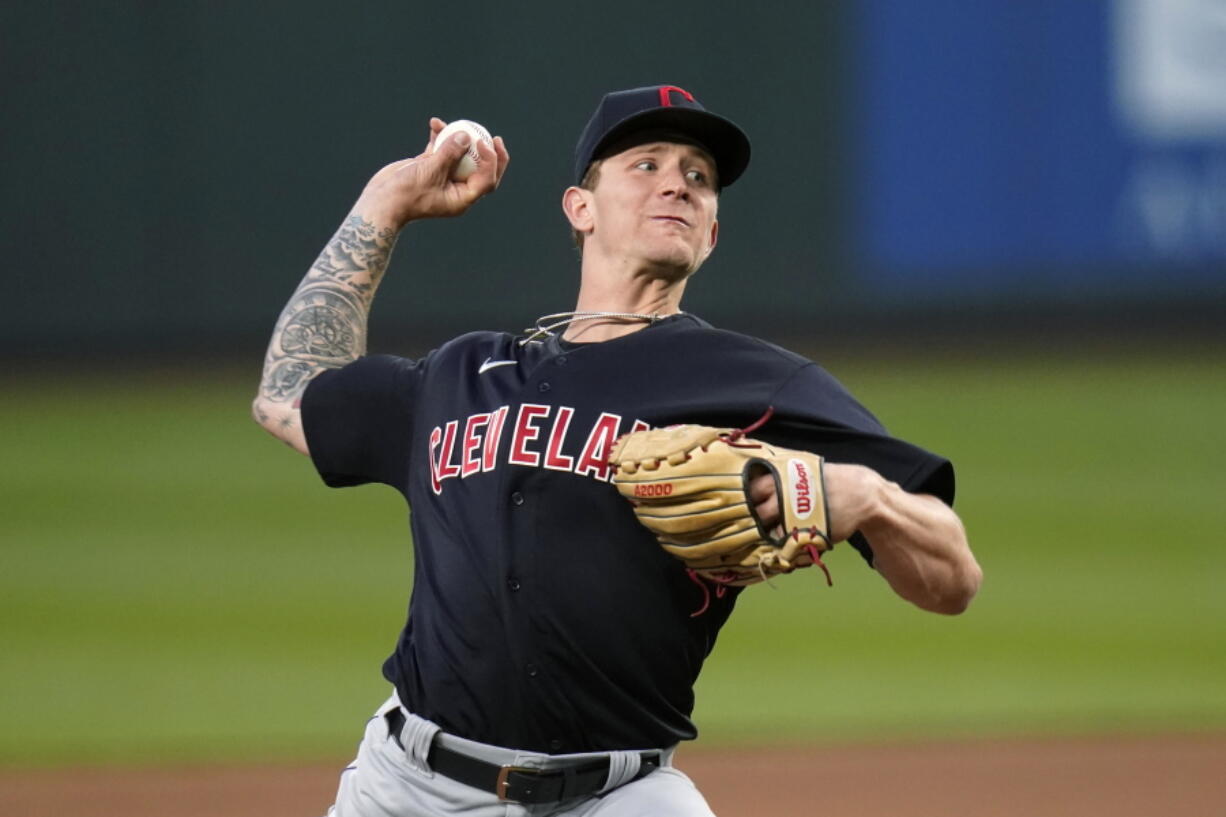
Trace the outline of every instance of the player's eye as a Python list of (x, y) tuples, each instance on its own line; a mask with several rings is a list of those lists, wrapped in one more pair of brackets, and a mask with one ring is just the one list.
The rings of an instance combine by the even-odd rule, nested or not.
[(707, 183), (708, 177), (706, 173), (698, 169), (692, 169), (687, 172), (686, 177), (696, 184), (701, 184), (705, 185)]
[(652, 160), (642, 160), (635, 165), (635, 169), (649, 170), (653, 170), (657, 169), (656, 163)]

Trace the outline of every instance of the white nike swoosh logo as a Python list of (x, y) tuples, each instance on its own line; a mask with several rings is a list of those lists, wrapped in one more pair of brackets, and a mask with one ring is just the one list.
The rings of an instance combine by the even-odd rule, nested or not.
[(496, 367), (510, 365), (514, 365), (518, 362), (515, 360), (500, 360), (496, 361), (488, 357), (481, 365), (478, 370), (478, 374), (482, 374), (488, 370)]

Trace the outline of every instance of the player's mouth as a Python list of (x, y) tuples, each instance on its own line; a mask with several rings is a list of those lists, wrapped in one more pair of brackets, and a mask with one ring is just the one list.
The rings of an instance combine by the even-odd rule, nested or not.
[(650, 217), (655, 221), (659, 221), (675, 223), (686, 227), (690, 226), (689, 222), (680, 216), (666, 215), (658, 215)]

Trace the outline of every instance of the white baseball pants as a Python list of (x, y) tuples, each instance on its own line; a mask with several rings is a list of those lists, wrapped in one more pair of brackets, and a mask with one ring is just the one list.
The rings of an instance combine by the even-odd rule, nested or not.
[(447, 748), (495, 763), (548, 769), (564, 762), (604, 757), (600, 754), (553, 755), (507, 750), (440, 733), (436, 724), (406, 712), (406, 724), (400, 736), (404, 749), (389, 734), (386, 712), (401, 705), (395, 693), (369, 720), (355, 761), (342, 772), (335, 805), (328, 810), (328, 817), (445, 817), (449, 815), (468, 817), (715, 817), (691, 779), (671, 765), (673, 750), (667, 751), (661, 761), (661, 767), (639, 779), (619, 786), (617, 776), (633, 777), (636, 760), (628, 764), (622, 759), (636, 753), (612, 753), (610, 778), (603, 793), (557, 803), (525, 805), (500, 801), (494, 793), (474, 788), (433, 772), (425, 761), (435, 735)]

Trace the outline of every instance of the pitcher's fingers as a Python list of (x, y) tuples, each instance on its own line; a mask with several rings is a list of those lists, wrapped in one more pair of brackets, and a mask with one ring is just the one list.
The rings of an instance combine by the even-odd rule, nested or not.
[(771, 474), (762, 469), (762, 473), (750, 477), (748, 488), (750, 497), (755, 502), (760, 502), (775, 494), (775, 482)]
[(437, 136), (446, 126), (446, 122), (437, 117), (431, 117), (429, 121), (430, 134), (427, 145), (426, 152), (433, 151)]
[(771, 497), (764, 501), (754, 505), (754, 511), (756, 516), (768, 527), (775, 525), (780, 519), (779, 505), (776, 496), (772, 495)]
[(498, 168), (496, 180), (496, 186), (501, 183), (502, 178), (510, 161), (509, 153), (506, 148), (505, 142), (501, 136), (497, 136), (493, 139), (495, 151), (498, 157)]
[(770, 474), (761, 474), (749, 480), (749, 501), (753, 506), (755, 514), (767, 526), (772, 525), (780, 519), (779, 503), (774, 480)]
[(499, 155), (495, 149), (480, 138), (472, 141), (473, 148), (477, 151), (478, 159), (476, 168), (467, 181), (468, 185), (476, 187), (482, 194), (493, 190), (497, 185), (499, 177)]

